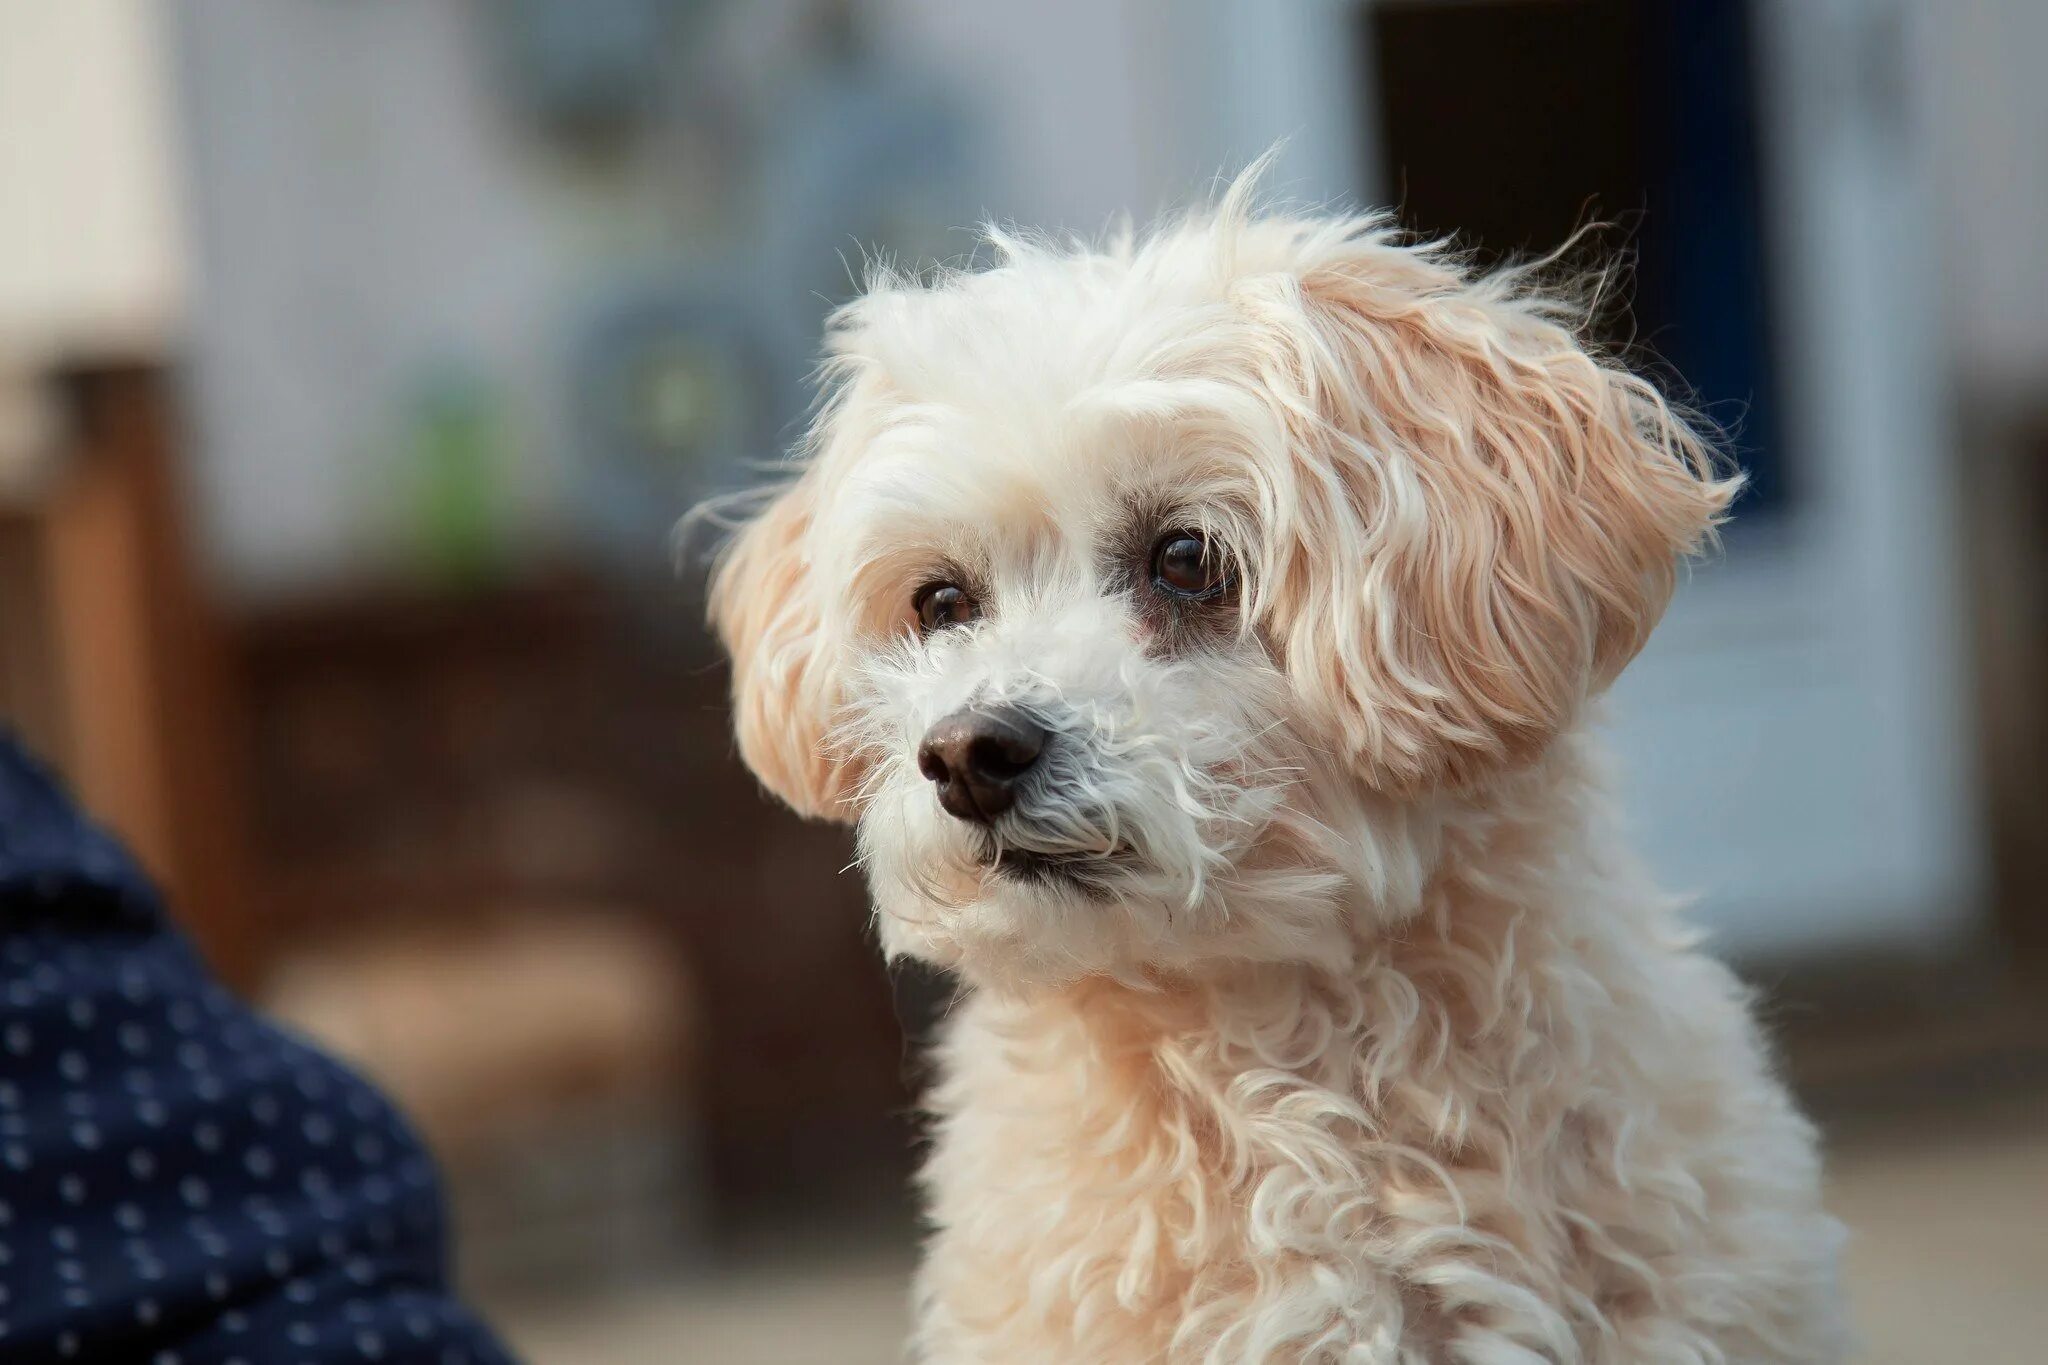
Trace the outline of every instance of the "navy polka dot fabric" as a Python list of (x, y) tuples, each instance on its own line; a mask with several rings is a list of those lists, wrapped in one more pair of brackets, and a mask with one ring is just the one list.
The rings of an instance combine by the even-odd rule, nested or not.
[(206, 974), (123, 849), (77, 815), (55, 784), (0, 732), (0, 1365), (72, 1361), (177, 1365), (358, 1365), (363, 1362), (499, 1365), (510, 1357), (448, 1292), (437, 1176), (419, 1143), (381, 1095), (333, 1061), (255, 1017)]

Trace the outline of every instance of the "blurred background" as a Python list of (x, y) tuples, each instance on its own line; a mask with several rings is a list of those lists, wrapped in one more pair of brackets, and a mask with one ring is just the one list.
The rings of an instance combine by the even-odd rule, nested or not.
[(536, 1365), (688, 1358), (730, 1362), (895, 1360), (916, 1228), (909, 1200), (917, 1042), (949, 987), (878, 965), (846, 839), (772, 809), (733, 759), (696, 568), (677, 570), (671, 528), (696, 498), (740, 485), (791, 439), (821, 319), (877, 248), (907, 260), (963, 258), (987, 218), (1083, 230), (1188, 202), (1283, 136), (1274, 188), (1306, 201), (1380, 205), (1495, 254), (1544, 251), (1596, 218), (1635, 264), (1607, 334), (1681, 371), (1737, 439), (1754, 481), (1720, 560), (1697, 571), (1610, 708), (1631, 818), (1666, 884), (1693, 892), (1716, 945), (1763, 987), (1794, 1079), (1826, 1127), (1868, 1360), (2035, 1361), (2048, 1327), (2047, 1109), (2048, 721), (2048, 6), (2030, 0), (869, 0), (0, 0), (0, 715), (61, 766), (164, 880), (202, 947), (237, 988), (361, 1064), (409, 1105), (451, 1179), (465, 1284)]

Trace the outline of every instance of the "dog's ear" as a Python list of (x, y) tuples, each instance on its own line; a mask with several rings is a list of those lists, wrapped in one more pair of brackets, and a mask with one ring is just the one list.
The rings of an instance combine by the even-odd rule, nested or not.
[(843, 821), (852, 816), (843, 799), (848, 787), (846, 765), (829, 750), (828, 735), (839, 685), (831, 666), (820, 591), (808, 561), (816, 498), (814, 469), (781, 490), (758, 514), (739, 529), (720, 556), (711, 578), (708, 618), (732, 657), (734, 726), (741, 756), (765, 787), (802, 815)]
[(1268, 381), (1288, 390), (1289, 441), (1322, 467), (1294, 475), (1290, 526), (1269, 556), (1272, 633), (1303, 701), (1370, 779), (1390, 787), (1466, 784), (1537, 754), (1639, 650), (1672, 594), (1678, 558), (1703, 546), (1740, 484), (1714, 475), (1712, 451), (1649, 383), (1588, 353), (1558, 314), (1519, 292), (1512, 277), (1470, 279), (1444, 260), (1368, 235), (1351, 237), (1292, 271), (1259, 309), (1277, 328)]

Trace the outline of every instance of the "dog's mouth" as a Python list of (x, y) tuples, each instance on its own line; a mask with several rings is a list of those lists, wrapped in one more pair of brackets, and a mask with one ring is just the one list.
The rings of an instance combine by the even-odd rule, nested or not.
[(1132, 860), (1132, 851), (1122, 846), (1103, 852), (1044, 852), (1014, 847), (996, 847), (992, 843), (984, 852), (983, 862), (1002, 878), (1020, 883), (1068, 887), (1095, 896), (1107, 895), (1119, 872)]

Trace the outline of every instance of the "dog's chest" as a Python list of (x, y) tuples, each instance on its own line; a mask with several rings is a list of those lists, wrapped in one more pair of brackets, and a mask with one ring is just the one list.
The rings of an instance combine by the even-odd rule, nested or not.
[(1154, 1361), (1198, 1356), (1221, 1336), (1266, 1337), (1311, 1359), (1316, 1338), (1338, 1323), (1350, 1343), (1371, 1338), (1375, 1318), (1385, 1321), (1389, 1363), (1404, 1359), (1394, 1338), (1405, 1315), (1413, 1345), (1418, 1305), (1403, 1302), (1397, 1274), (1378, 1260), (1375, 1232), (1384, 1199), (1401, 1199), (1410, 1182), (1357, 1138), (1354, 1105), (1298, 1074), (1233, 1072), (1215, 1052), (1143, 1032), (1158, 1020), (1092, 1021), (1087, 1029), (990, 1012), (963, 1014), (944, 1048), (945, 1077), (933, 1098), (940, 1125), (924, 1177), (937, 1231), (921, 1281), (922, 1335), (930, 1360)]

